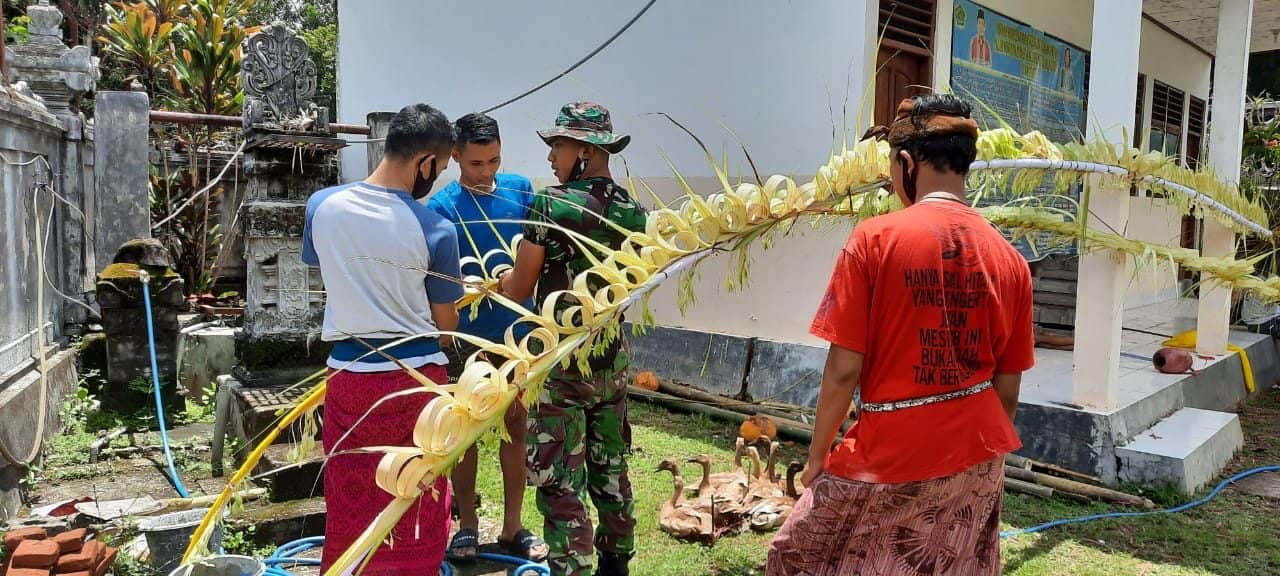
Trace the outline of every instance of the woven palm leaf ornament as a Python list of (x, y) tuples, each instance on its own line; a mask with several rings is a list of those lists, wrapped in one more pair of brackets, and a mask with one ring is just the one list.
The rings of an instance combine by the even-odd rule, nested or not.
[[(413, 337), (450, 335), (476, 345), (486, 357), (471, 356), (456, 384), (434, 383), (417, 371), (405, 369), (422, 387), (393, 395), (434, 394), (420, 414), (414, 429), (414, 445), (363, 448), (382, 455), (375, 485), (394, 497), (391, 503), (327, 572), (333, 575), (360, 568), (387, 539), (394, 525), (419, 497), (435, 497), (421, 489), (451, 470), (469, 447), (487, 433), (501, 431), (504, 411), (519, 398), (531, 405), (554, 368), (574, 363), (586, 373), (588, 358), (618, 336), (620, 314), (677, 273), (689, 270), (716, 251), (739, 253), (738, 269), (730, 272), (730, 286), (743, 286), (749, 246), (805, 216), (856, 221), (901, 207), (883, 187), (889, 176), (889, 148), (884, 141), (864, 140), (833, 154), (806, 184), (780, 174), (748, 183), (732, 184), (726, 170), (711, 159), (720, 190), (701, 196), (676, 172), (685, 195), (669, 205), (656, 198), (643, 232), (627, 232), (621, 248), (615, 251), (571, 230), (559, 229), (589, 256), (592, 266), (574, 278), (569, 289), (552, 293), (532, 311), (496, 293), (495, 272), (484, 266), (482, 274), (470, 279), (460, 307), (474, 306), (485, 297), (518, 312), (530, 332), (517, 340), (511, 328), (500, 343), (456, 333), (433, 333)], [(1255, 290), (1260, 297), (1280, 301), (1280, 278), (1258, 278), (1247, 260), (1200, 257), (1195, 251), (1144, 242), (1081, 225), (1087, 214), (1087, 200), (1074, 215), (1026, 201), (1051, 171), (1055, 189), (1063, 192), (1088, 175), (1111, 180), (1100, 192), (1128, 194), (1129, 185), (1166, 192), (1181, 212), (1212, 217), (1240, 233), (1270, 237), (1264, 209), (1209, 172), (1184, 169), (1165, 156), (1101, 143), (1055, 145), (1038, 132), (1019, 134), (1006, 128), (981, 132), (978, 142), (979, 154), (971, 180), (980, 194), (991, 186), (1022, 196), (1007, 205), (981, 208), (983, 216), (1016, 235), (1046, 234), (1061, 242), (1080, 241), (1084, 250), (1112, 250), (1142, 261), (1161, 260), (1202, 272), (1214, 283)], [(300, 384), (314, 386), (281, 418), (231, 478), (190, 541), (184, 563), (203, 555), (212, 526), (278, 434), (322, 404), (325, 388), (322, 370)], [(504, 250), (513, 256), (514, 243)]]

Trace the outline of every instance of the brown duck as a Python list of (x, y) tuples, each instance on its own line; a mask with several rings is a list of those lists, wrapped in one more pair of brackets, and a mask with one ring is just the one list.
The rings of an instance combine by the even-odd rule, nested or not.
[(676, 460), (668, 458), (659, 464), (657, 470), (671, 472), (673, 476), (673, 496), (662, 504), (659, 514), (659, 526), (665, 532), (679, 539), (709, 541), (715, 538), (715, 532), (711, 511), (684, 500), (684, 482)]
[(804, 469), (803, 465), (797, 462), (791, 462), (787, 468), (785, 483), (785, 491), (784, 495), (767, 498), (761, 501), (752, 508), (749, 513), (749, 526), (756, 531), (770, 531), (779, 528), (786, 520), (799, 497), (795, 481), (797, 475)]

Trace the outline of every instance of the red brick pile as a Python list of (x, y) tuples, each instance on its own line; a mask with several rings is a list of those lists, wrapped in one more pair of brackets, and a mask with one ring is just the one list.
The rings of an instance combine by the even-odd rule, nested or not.
[(71, 576), (103, 576), (109, 572), (117, 555), (117, 550), (97, 540), (85, 541), (88, 532), (83, 529), (70, 530), (50, 537), (44, 528), (23, 528), (4, 533), (3, 544), (7, 553), (7, 562), (0, 566), (0, 576), (49, 576), (53, 574)]

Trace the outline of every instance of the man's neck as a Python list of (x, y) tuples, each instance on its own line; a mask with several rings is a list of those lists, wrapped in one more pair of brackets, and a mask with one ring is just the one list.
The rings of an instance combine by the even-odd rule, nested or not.
[(609, 169), (607, 165), (601, 167), (588, 167), (578, 178), (579, 180), (583, 180), (595, 178), (607, 178), (613, 180)]
[(408, 191), (413, 187), (413, 180), (411, 179), (407, 182), (396, 174), (397, 171), (384, 159), (373, 172), (363, 181), (371, 185), (395, 190)]
[(469, 192), (474, 194), (485, 195), (489, 195), (496, 191), (496, 176), (495, 179), (487, 183), (482, 184), (478, 183), (464, 181), (463, 179), (459, 178), (458, 182), (460, 187)]

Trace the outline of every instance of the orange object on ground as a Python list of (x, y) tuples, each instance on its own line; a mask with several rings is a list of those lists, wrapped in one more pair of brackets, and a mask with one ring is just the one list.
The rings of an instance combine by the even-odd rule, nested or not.
[(751, 416), (740, 425), (739, 435), (748, 443), (754, 442), (763, 437), (771, 440), (777, 437), (777, 427), (775, 422), (767, 416), (757, 414)]
[(50, 576), (50, 568), (45, 568), (12, 568), (7, 572), (6, 576)]
[(1032, 285), (1028, 265), (1018, 252), (974, 209), (959, 203), (939, 199), (921, 201), (904, 210), (861, 222), (840, 254), (829, 286), (811, 325), (811, 333), (835, 345), (865, 355), (860, 381), (863, 408), (858, 420), (828, 459), (826, 471), (844, 478), (873, 483), (896, 484), (950, 476), (1020, 448), (1020, 441), (994, 389), (989, 388), (967, 396), (888, 411), (868, 410), (870, 405), (919, 399), (967, 390), (991, 380), (995, 373), (1020, 373), (1033, 366)]
[(61, 533), (54, 536), (51, 540), (59, 544), (60, 553), (65, 554), (79, 552), (84, 545), (84, 540), (88, 533), (86, 529), (81, 528)]
[(59, 548), (57, 543), (49, 540), (24, 540), (16, 548), (10, 561), (12, 568), (27, 568), (48, 569), (53, 567), (59, 555)]
[(93, 571), (93, 576), (103, 576), (112, 570), (118, 551), (115, 547), (104, 546), (100, 561), (97, 566)]
[(659, 388), (659, 380), (654, 372), (650, 371), (645, 371), (636, 375), (635, 380), (635, 385), (639, 388), (650, 391), (657, 391)]
[(34, 527), (11, 530), (5, 533), (3, 539), (6, 552), (12, 554), (22, 540), (43, 540), (47, 538), (47, 533), (44, 528)]
[(97, 558), (84, 552), (65, 554), (57, 558), (55, 568), (55, 573), (60, 574), (65, 574), (77, 572), (86, 572), (93, 569), (96, 565)]

